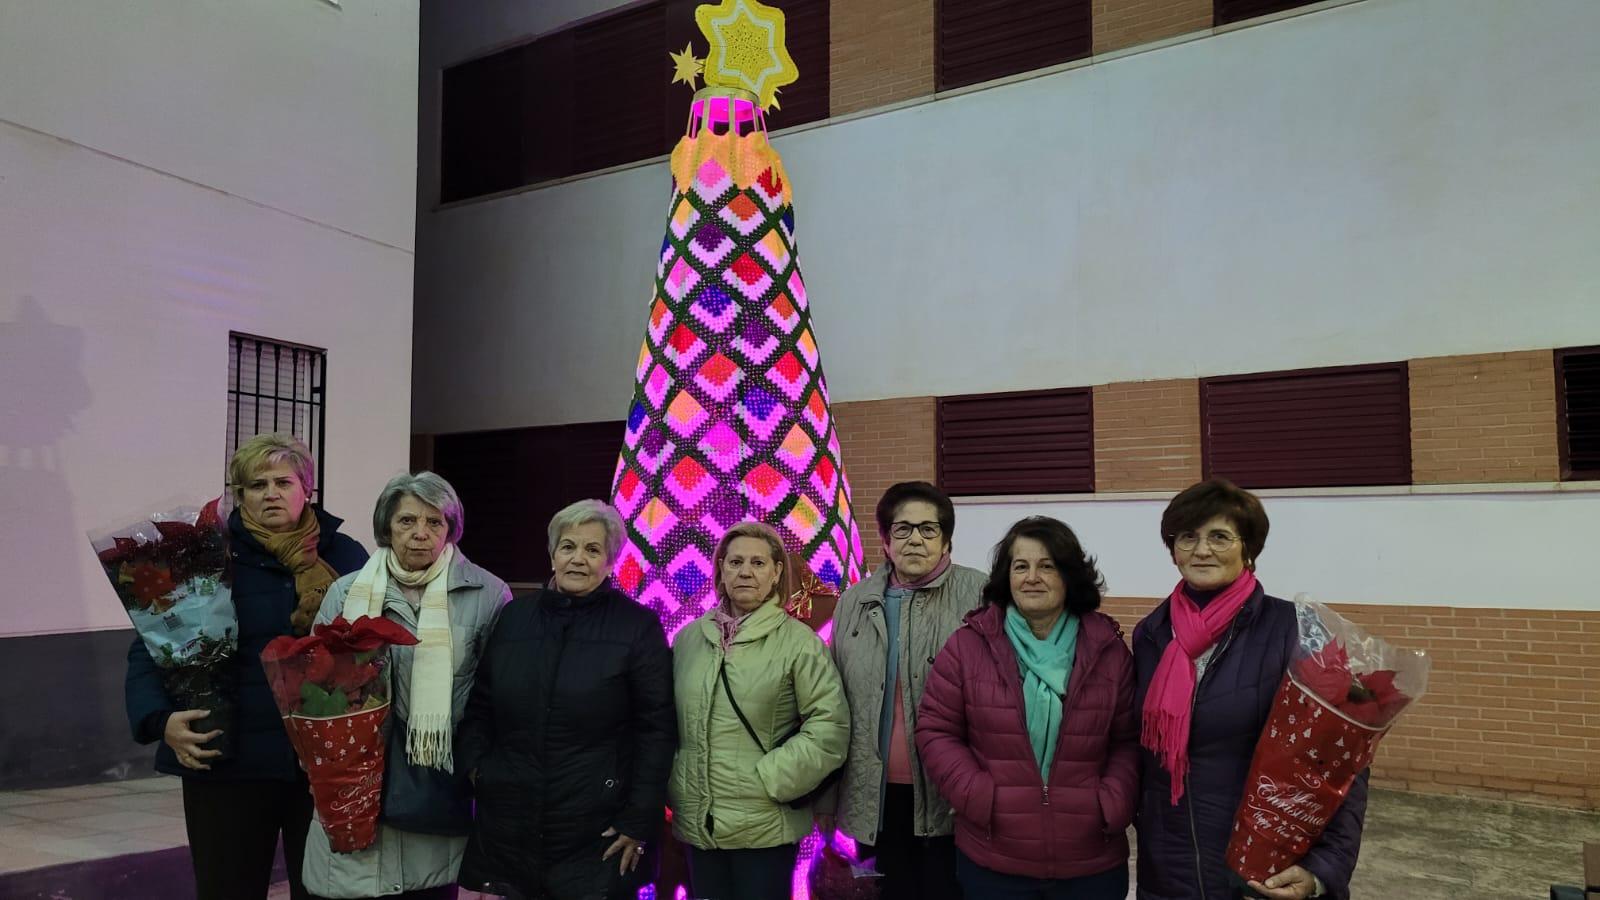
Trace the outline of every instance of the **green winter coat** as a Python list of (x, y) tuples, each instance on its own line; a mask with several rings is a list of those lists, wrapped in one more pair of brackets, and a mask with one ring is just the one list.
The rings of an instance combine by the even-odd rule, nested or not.
[[(674, 832), (678, 839), (700, 849), (753, 849), (796, 843), (813, 829), (810, 808), (792, 809), (787, 803), (810, 792), (844, 761), (849, 739), (849, 715), (839, 675), (824, 644), (809, 627), (788, 615), (777, 602), (768, 602), (746, 618), (725, 657), (717, 627), (709, 613), (682, 629), (674, 645), (674, 680), (680, 741), (668, 786)], [(735, 715), (718, 676), (725, 659), (728, 683), (739, 706), (769, 752), (764, 755)], [(802, 721), (801, 731), (780, 746), (776, 744)]]

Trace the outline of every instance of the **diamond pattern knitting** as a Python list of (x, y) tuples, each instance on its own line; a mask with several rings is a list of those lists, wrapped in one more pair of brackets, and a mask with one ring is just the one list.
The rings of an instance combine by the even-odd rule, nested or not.
[(713, 549), (728, 526), (749, 517), (771, 524), (823, 582), (842, 589), (861, 575), (862, 551), (804, 288), (796, 254), (790, 188), (780, 159), (761, 131), (739, 136), (704, 131), (681, 139), (672, 156), (674, 191), (636, 374), (636, 385), (613, 486), (613, 500), (628, 528), (614, 575), (619, 587), (658, 613), (670, 635), (713, 603)]

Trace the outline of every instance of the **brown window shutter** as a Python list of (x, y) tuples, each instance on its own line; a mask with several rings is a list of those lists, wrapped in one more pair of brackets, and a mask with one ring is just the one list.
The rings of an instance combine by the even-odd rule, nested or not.
[(1062, 389), (944, 397), (937, 402), (938, 472), (940, 486), (953, 495), (979, 495), (1090, 492), (1094, 491), (1092, 393), (1089, 388)]
[(518, 48), (444, 69), (442, 77), (440, 202), (449, 202), (492, 193), (520, 186), (521, 126), (516, 112), (522, 107), (523, 83), (519, 72), (529, 48)]
[(563, 507), (582, 498), (609, 500), (611, 483), (626, 424), (619, 421), (437, 435), (434, 444), (434, 470), (453, 484), (463, 503), (467, 525), (461, 548), (472, 560), (510, 582), (544, 581), (550, 573), (546, 529), (551, 518)]
[(573, 63), (573, 31), (567, 30), (443, 70), (441, 125), (441, 203), (472, 198), (563, 177), (572, 173), (572, 93), (569, 87)]
[(1600, 346), (1557, 350), (1556, 357), (1559, 444), (1562, 480), (1600, 480)]
[(1404, 362), (1373, 365), (1314, 369), (1201, 379), (1202, 448), (1205, 474), (1227, 478), (1247, 488), (1301, 487), (1410, 484), (1409, 373)]
[(465, 528), (460, 548), (474, 562), (508, 581), (531, 581), (545, 577), (537, 571), (543, 541), (531, 546), (526, 544), (528, 525), (523, 521), (530, 513), (518, 457), (519, 429), (437, 435), (434, 444), (433, 470), (453, 485), (463, 505)]
[(780, 89), (778, 96), (779, 108), (768, 112), (766, 120), (769, 131), (828, 118), (830, 102), (830, 0), (773, 0), (769, 4), (784, 11), (788, 51), (799, 72), (799, 80)]
[(579, 65), (566, 73), (565, 82), (574, 84), (574, 105), (572, 121), (575, 172), (586, 172), (661, 155), (670, 148), (662, 112), (672, 71), (666, 49), (666, 6), (657, 1), (573, 28), (573, 51)]
[(1319, 0), (1214, 0), (1214, 24), (1220, 26), (1311, 4)]
[(1084, 0), (937, 0), (935, 29), (937, 90), (948, 90), (1087, 57), (1092, 53), (1091, 4)]

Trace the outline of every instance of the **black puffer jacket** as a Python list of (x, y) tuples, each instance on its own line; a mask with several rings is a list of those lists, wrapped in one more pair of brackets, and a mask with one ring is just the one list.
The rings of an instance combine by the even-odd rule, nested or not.
[(660, 622), (652, 612), (612, 588), (609, 580), (585, 597), (572, 597), (551, 589), (508, 603), (488, 640), (464, 718), (457, 730), (456, 765), (476, 773), (476, 820), (459, 878), (464, 886), (509, 885), (529, 896), (539, 897), (546, 867), (571, 855), (590, 852), (607, 827), (651, 844), (658, 840), (664, 819), (666, 785), (677, 742), (671, 655)]

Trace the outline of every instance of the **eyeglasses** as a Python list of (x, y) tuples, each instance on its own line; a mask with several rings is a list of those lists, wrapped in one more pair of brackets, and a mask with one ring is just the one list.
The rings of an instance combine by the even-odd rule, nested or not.
[(936, 522), (928, 522), (914, 523), (902, 521), (896, 521), (891, 524), (889, 532), (892, 538), (898, 540), (907, 540), (915, 530), (925, 540), (933, 540), (939, 538), (942, 532), (940, 524)]
[[(1234, 547), (1241, 540), (1238, 536), (1225, 531), (1213, 530), (1204, 535), (1205, 543), (1212, 552), (1224, 552)], [(1185, 531), (1174, 536), (1174, 545), (1178, 550), (1191, 551), (1197, 548), (1201, 539), (1201, 535), (1193, 531)]]

